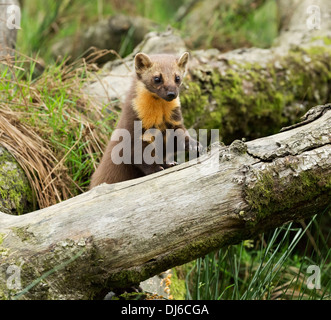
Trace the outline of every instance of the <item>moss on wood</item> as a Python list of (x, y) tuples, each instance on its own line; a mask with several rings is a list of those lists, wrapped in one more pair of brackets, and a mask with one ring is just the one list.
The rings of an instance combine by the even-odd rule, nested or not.
[(15, 234), (24, 242), (25, 241), (31, 241), (35, 238), (33, 233), (29, 232), (28, 230), (29, 226), (25, 226), (23, 227), (14, 227), (11, 229), (14, 233)]
[(322, 197), (323, 194), (330, 199), (331, 195), (331, 173), (320, 169), (320, 172), (312, 172), (308, 170), (292, 176), (291, 179), (283, 177), (279, 177), (275, 170), (269, 169), (262, 172), (257, 176), (257, 180), (252, 187), (246, 187), (245, 191), (246, 199), (252, 210), (256, 212), (256, 217), (253, 222), (254, 225), (261, 220), (277, 212), (283, 212), (289, 209), (294, 210), (297, 204), (314, 202), (317, 196)]
[(331, 99), (331, 67), (330, 63), (331, 51), (328, 47), (313, 47), (309, 49), (297, 49), (289, 51), (287, 56), (276, 58), (263, 67), (257, 63), (250, 63), (240, 64), (230, 61), (230, 66), (222, 75), (218, 69), (195, 70), (192, 75), (191, 80), (181, 94), (181, 100), (184, 119), (187, 127), (211, 129), (220, 129), (222, 138), (225, 143), (229, 143), (236, 139), (244, 137), (251, 139), (269, 135), (278, 132), (280, 128), (296, 122), (310, 108), (318, 104), (323, 104)]
[(0, 147), (0, 210), (6, 213), (11, 214), (19, 215), (31, 211), (33, 208), (33, 199), (32, 190), (23, 170), (19, 165), (14, 158), (9, 152), (4, 149)]

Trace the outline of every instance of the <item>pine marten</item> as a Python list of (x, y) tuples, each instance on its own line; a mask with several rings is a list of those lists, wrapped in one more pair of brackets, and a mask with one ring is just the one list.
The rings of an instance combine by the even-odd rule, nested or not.
[[(200, 150), (200, 146), (198, 142), (190, 136), (184, 126), (183, 121), (179, 97), (179, 89), (186, 71), (189, 53), (185, 52), (178, 59), (175, 55), (163, 54), (148, 55), (143, 53), (136, 54), (134, 62), (135, 66), (135, 75), (133, 79), (131, 88), (128, 93), (126, 100), (122, 108), (122, 113), (116, 128), (101, 160), (100, 164), (91, 179), (90, 189), (104, 182), (109, 184), (141, 177), (150, 174), (163, 170), (175, 164), (174, 162), (168, 162), (165, 154), (161, 161), (156, 161), (152, 164), (145, 160), (143, 156), (145, 150), (155, 139), (155, 137), (145, 138), (148, 129), (158, 129), (162, 136), (164, 142), (167, 138), (167, 129), (171, 129), (185, 136), (184, 141), (185, 150)], [(117, 129), (126, 129), (131, 137), (137, 136), (136, 132), (139, 127), (134, 123), (140, 120), (142, 135), (138, 133), (138, 141), (140, 138), (140, 147), (136, 147), (137, 138), (131, 139), (131, 143), (128, 147), (130, 148), (130, 163), (121, 163), (117, 164), (112, 157), (112, 153), (121, 141), (116, 136)], [(121, 157), (125, 151), (121, 150)]]

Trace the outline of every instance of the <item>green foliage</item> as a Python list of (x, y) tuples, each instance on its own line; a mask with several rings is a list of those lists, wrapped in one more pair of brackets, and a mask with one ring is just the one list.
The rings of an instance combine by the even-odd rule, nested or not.
[[(79, 35), (88, 26), (97, 21), (114, 14), (140, 15), (155, 22), (165, 29), (169, 25), (178, 29), (183, 36), (188, 35), (195, 37), (187, 28), (187, 20), (176, 22), (176, 15), (179, 8), (187, 1), (183, 0), (153, 0), (132, 1), (128, 0), (118, 1), (112, 0), (108, 1), (102, 0), (93, 1), (85, 0), (66, 0), (62, 1), (46, 0), (30, 0), (24, 4), (22, 11), (21, 29), (18, 33), (17, 49), (22, 53), (32, 56), (38, 55), (44, 61), (48, 63), (52, 62), (51, 46), (59, 40), (72, 35)], [(215, 17), (211, 17), (214, 23), (203, 32), (208, 32), (208, 36), (203, 36), (204, 47), (214, 47), (227, 50), (244, 46), (269, 47), (277, 34), (277, 26), (276, 5), (273, 0), (268, 0), (266, 4), (255, 10), (251, 11), (248, 15), (244, 12), (237, 12), (237, 0), (231, 5), (220, 6), (219, 10), (215, 11)], [(123, 39), (123, 46), (120, 51), (120, 55), (127, 55), (133, 48), (130, 42), (130, 31), (127, 38)]]
[(178, 9), (185, 1), (181, 0), (143, 0), (141, 1), (136, 1), (135, 4), (137, 8), (138, 14), (154, 21), (158, 23), (163, 25), (167, 25), (170, 23), (174, 23), (174, 17)]
[[(121, 14), (141, 15), (155, 21), (165, 27), (172, 22), (172, 18), (183, 1), (169, 0), (171, 1), (161, 0), (153, 1), (149, 0), (137, 1), (126, 1), (120, 2), (112, 0), (111, 1), (99, 0), (95, 1), (83, 0), (67, 0), (63, 1), (45, 0), (31, 0), (23, 6), (22, 12), (21, 29), (18, 33), (17, 48), (19, 52), (32, 56), (38, 55), (43, 60), (48, 63), (54, 63), (51, 51), (51, 46), (59, 40), (74, 35), (78, 35), (90, 25), (97, 21), (108, 17), (114, 14)], [(124, 56), (132, 52), (133, 47), (130, 41), (131, 34), (129, 29), (128, 36), (123, 41), (122, 47), (119, 51), (119, 54)]]
[[(177, 26), (183, 33), (188, 36), (188, 43), (194, 48), (217, 48), (222, 51), (228, 51), (235, 48), (250, 47), (257, 47), (266, 48), (271, 46), (278, 33), (278, 23), (276, 1), (270, 0), (252, 10), (250, 3), (254, 6), (253, 1), (244, 1), (238, 0), (232, 1), (204, 2), (205, 6), (201, 2), (197, 4), (197, 9), (192, 19), (189, 13), (182, 23)], [(199, 5), (202, 9), (199, 11)], [(195, 21), (197, 26), (193, 25)]]
[[(253, 46), (263, 48), (267, 48), (271, 46), (278, 33), (277, 8), (276, 1), (272, 0), (268, 0), (262, 7), (257, 10), (253, 10), (252, 14), (249, 15), (246, 20), (239, 27), (237, 32), (242, 35), (242, 38), (244, 38)], [(237, 38), (235, 34), (234, 36), (235, 40)]]
[(38, 54), (45, 62), (52, 62), (51, 48), (52, 44), (58, 40), (78, 33), (90, 23), (102, 18), (113, 13), (112, 5), (108, 2), (103, 0), (92, 1), (86, 0), (66, 0), (62, 1), (46, 0), (30, 0), (23, 5), (21, 21), (21, 29), (18, 33), (17, 48), (19, 52), (32, 56)]

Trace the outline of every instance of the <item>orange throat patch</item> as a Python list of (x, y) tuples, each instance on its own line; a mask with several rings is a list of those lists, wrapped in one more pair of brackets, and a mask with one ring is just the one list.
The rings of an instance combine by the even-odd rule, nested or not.
[(137, 93), (136, 97), (133, 101), (133, 108), (137, 113), (139, 118), (142, 122), (142, 127), (146, 130), (154, 127), (161, 130), (165, 129), (165, 122), (171, 122), (171, 116), (172, 112), (175, 108), (180, 106), (180, 102), (179, 97), (169, 102), (159, 97), (155, 94), (146, 89), (143, 83), (138, 82), (136, 92)]

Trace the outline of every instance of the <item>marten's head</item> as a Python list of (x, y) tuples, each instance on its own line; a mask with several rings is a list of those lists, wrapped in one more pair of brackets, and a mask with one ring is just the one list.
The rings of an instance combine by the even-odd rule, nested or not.
[(185, 51), (178, 59), (176, 56), (165, 54), (157, 54), (149, 56), (143, 53), (138, 53), (135, 57), (135, 68), (138, 80), (142, 82), (149, 91), (154, 94), (155, 98), (159, 97), (167, 101), (171, 101), (177, 97), (179, 93), (179, 89), (186, 70), (186, 66), (189, 58), (189, 53)]

